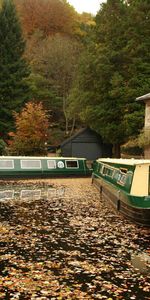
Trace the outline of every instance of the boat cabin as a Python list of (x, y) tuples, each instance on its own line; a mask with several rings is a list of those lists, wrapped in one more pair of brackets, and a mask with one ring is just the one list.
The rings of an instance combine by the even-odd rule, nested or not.
[(7, 177), (13, 177), (11, 176), (18, 177), (26, 177), (43, 176), (41, 177), (48, 176), (54, 176), (61, 175), (65, 176), (74, 175), (86, 175), (90, 174), (90, 170), (88, 168), (86, 164), (86, 159), (82, 158), (56, 157), (27, 157), (23, 156), (23, 157), (16, 156), (8, 157), (1, 156), (0, 159), (0, 178)]
[(133, 195), (142, 196), (148, 196), (150, 192), (149, 187), (149, 182), (150, 164), (150, 160), (145, 160), (125, 159), (101, 159), (97, 160), (98, 163), (96, 172), (98, 172), (106, 179), (110, 182), (114, 183), (117, 187), (126, 191)]
[(142, 225), (150, 226), (150, 160), (123, 159), (98, 159), (93, 165), (92, 181), (99, 190), (104, 199), (112, 204), (113, 207), (127, 217)]

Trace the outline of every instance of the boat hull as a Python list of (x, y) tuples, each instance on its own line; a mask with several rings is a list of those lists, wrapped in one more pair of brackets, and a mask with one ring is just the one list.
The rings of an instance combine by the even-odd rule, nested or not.
[(101, 197), (107, 202), (105, 203), (110, 203), (114, 209), (121, 213), (123, 215), (127, 218), (141, 225), (146, 226), (150, 226), (150, 207), (137, 207), (131, 204), (133, 196), (130, 195), (121, 190), (116, 189), (115, 186), (111, 185), (102, 178), (94, 174), (92, 176), (92, 183), (99, 189)]

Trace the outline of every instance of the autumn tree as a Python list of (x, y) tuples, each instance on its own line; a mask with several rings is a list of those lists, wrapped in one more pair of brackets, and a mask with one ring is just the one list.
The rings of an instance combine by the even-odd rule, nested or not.
[(35, 31), (40, 30), (43, 34), (45, 36), (51, 35), (55, 34), (59, 32), (60, 33), (69, 35), (73, 32), (75, 25), (76, 13), (72, 6), (71, 6), (64, 0), (27, 0), (15, 0), (19, 14), (21, 18), (22, 24), (24, 31), (27, 36), (31, 36)]
[(25, 106), (20, 113), (14, 113), (15, 122), (16, 126), (16, 132), (12, 134), (11, 132), (10, 134), (12, 138), (12, 141), (10, 145), (9, 150), (11, 154), (22, 155), (41, 155), (46, 154), (46, 144), (48, 140), (48, 128), (49, 124), (48, 120), (47, 113), (43, 108), (42, 103), (38, 103), (30, 102), (25, 105)]
[(18, 12), (20, 16), (23, 28), (27, 41), (26, 56), (30, 64), (32, 72), (30, 76), (30, 82), (32, 93), (31, 98), (33, 98), (43, 102), (44, 106), (49, 112), (53, 118), (53, 125), (58, 127), (67, 134), (73, 126), (75, 118), (69, 119), (67, 110), (68, 102), (68, 94), (74, 80), (80, 54), (85, 42), (88, 33), (91, 26), (96, 25), (91, 14), (78, 14), (68, 2), (67, 0), (14, 0), (16, 4)]
[(0, 10), (0, 107), (1, 105), (0, 114), (0, 131), (2, 136), (6, 137), (8, 132), (13, 129), (13, 122), (12, 111), (19, 111), (22, 106), (28, 98), (29, 94), (29, 90), (28, 85), (26, 80), (29, 74), (29, 69), (23, 55), (25, 50), (25, 42), (22, 36), (22, 32), (14, 4), (11, 0), (6, 0), (2, 2), (2, 7)]

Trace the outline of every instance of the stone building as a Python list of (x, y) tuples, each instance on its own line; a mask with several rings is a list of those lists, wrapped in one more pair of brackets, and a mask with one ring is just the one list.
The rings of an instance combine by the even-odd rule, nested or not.
[[(147, 134), (150, 134), (150, 93), (147, 94), (140, 97), (136, 98), (137, 101), (143, 101), (145, 104), (145, 117), (144, 132), (145, 130)], [(144, 158), (146, 159), (150, 159), (150, 144), (146, 146), (145, 145), (144, 154)]]

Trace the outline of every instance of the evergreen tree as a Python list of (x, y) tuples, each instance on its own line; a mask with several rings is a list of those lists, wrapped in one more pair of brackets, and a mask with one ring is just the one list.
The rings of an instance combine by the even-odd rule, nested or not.
[[(102, 8), (96, 16), (96, 24), (92, 39), (86, 53), (81, 62), (79, 70), (78, 79), (72, 95), (72, 101), (76, 99), (76, 108), (80, 108), (80, 116), (84, 122), (100, 133), (105, 141), (110, 142), (114, 144), (115, 156), (120, 156), (120, 145), (126, 141), (132, 135), (137, 135), (142, 127), (144, 118), (144, 111), (142, 106), (135, 102), (135, 98), (139, 95), (149, 92), (150, 80), (148, 75), (150, 68), (149, 40), (150, 32), (150, 19), (149, 15), (150, 9), (150, 4), (148, 1), (136, 0), (130, 3), (122, 0), (107, 0), (107, 3), (102, 5)], [(75, 110), (75, 105), (70, 106)]]
[(13, 111), (19, 111), (23, 104), (27, 101), (28, 97), (29, 90), (27, 82), (27, 78), (29, 74), (29, 70), (25, 60), (23, 56), (25, 48), (25, 42), (22, 36), (22, 33), (18, 17), (17, 16), (15, 6), (11, 0), (3, 0), (2, 7), (0, 11), (0, 132), (3, 137), (6, 137), (8, 132), (13, 129), (13, 117), (12, 115)]
[[(125, 78), (126, 85), (124, 97), (126, 101), (126, 110), (125, 119), (127, 124), (129, 124), (126, 130), (128, 137), (132, 136), (139, 132), (139, 130), (143, 127), (144, 117), (144, 106), (137, 103), (134, 100), (137, 96), (145, 94), (149, 92), (150, 88), (150, 31), (150, 1), (146, 0), (133, 0), (135, 1), (130, 1), (130, 5), (128, 7), (128, 16), (126, 29), (127, 43), (123, 50), (127, 61), (126, 67)], [(138, 132), (135, 130), (138, 129)]]

